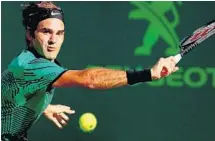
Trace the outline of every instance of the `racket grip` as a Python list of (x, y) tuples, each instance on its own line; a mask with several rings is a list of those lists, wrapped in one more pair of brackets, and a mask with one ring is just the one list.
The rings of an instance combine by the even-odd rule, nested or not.
[[(166, 67), (163, 67), (160, 75), (163, 77), (167, 76), (168, 75), (168, 71)], [(176, 64), (180, 61), (182, 57), (181, 54), (178, 54), (174, 56), (174, 57)]]
[(174, 56), (174, 57), (176, 64), (182, 59), (182, 57), (180, 53)]

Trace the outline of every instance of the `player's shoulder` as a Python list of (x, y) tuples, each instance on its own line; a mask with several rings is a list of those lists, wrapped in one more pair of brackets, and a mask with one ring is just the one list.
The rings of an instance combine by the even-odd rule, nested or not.
[(22, 51), (19, 55), (15, 57), (9, 65), (9, 68), (25, 68), (26, 65), (33, 60), (37, 59), (34, 57), (34, 55), (28, 50), (26, 49)]
[(18, 76), (22, 74), (23, 74), (25, 66), (26, 66), (31, 59), (33, 59), (33, 58), (30, 53), (26, 50), (24, 50), (20, 53), (14, 58), (8, 66), (8, 70), (7, 68), (8, 72), (9, 72), (13, 74)]
[(18, 71), (23, 71), (27, 68), (31, 67), (32, 66), (37, 66), (45, 63), (46, 64), (50, 62), (46, 59), (37, 57), (36, 55), (29, 50), (27, 49), (26, 49), (22, 51), (19, 55), (15, 57), (9, 65), (8, 68), (11, 72)]

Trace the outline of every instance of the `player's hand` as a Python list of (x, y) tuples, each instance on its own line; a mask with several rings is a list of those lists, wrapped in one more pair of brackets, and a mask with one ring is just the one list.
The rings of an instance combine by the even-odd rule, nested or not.
[(164, 76), (161, 76), (161, 72), (163, 68), (166, 68), (168, 72), (166, 75), (165, 75), (165, 77), (177, 71), (179, 69), (176, 65), (176, 64), (175, 60), (173, 56), (169, 56), (171, 57), (164, 58), (160, 58), (158, 62), (152, 67), (151, 71), (152, 79), (159, 79), (163, 77), (164, 77)]
[(61, 127), (62, 129), (64, 125), (65, 126), (69, 120), (69, 116), (68, 118), (67, 114), (73, 114), (76, 112), (73, 110), (71, 110), (71, 108), (67, 106), (63, 105), (49, 105), (44, 112), (44, 114), (47, 118), (53, 122), (54, 122), (54, 123), (57, 127), (61, 129)]

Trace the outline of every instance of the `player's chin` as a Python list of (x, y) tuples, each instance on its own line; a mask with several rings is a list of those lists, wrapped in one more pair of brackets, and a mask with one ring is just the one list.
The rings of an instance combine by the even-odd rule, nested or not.
[(47, 54), (46, 57), (47, 59), (52, 60), (56, 59), (57, 58), (57, 54)]

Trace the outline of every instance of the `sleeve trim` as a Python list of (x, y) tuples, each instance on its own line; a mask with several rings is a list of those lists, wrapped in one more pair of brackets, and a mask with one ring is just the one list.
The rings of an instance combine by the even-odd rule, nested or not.
[(59, 78), (66, 72), (69, 70), (67, 69), (63, 71), (49, 84), (46, 90), (46, 91), (50, 91), (52, 88), (52, 84)]

